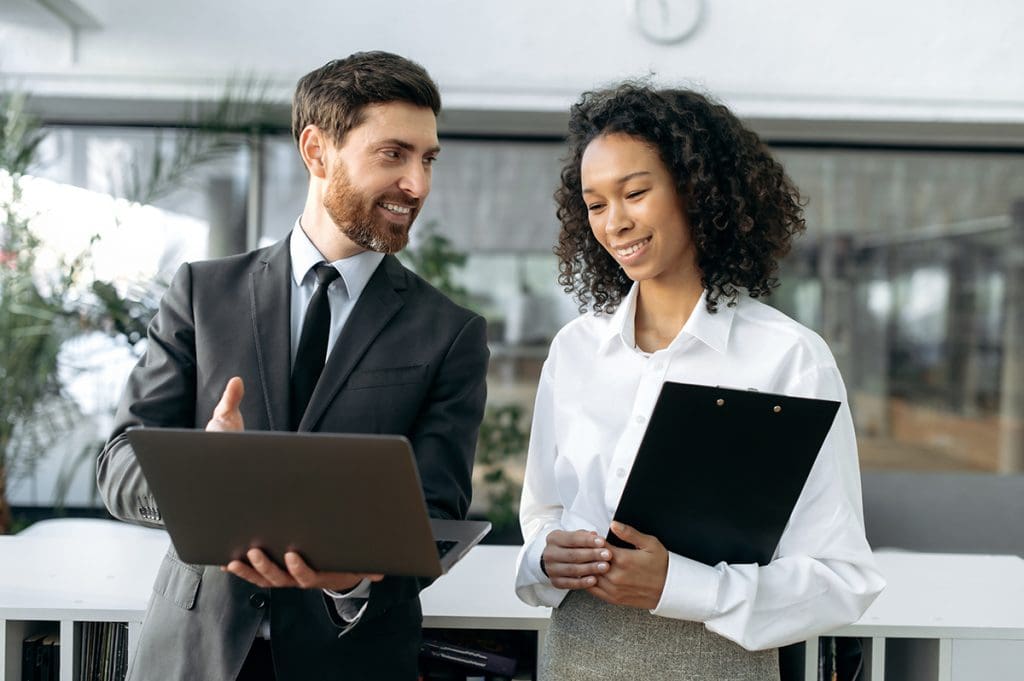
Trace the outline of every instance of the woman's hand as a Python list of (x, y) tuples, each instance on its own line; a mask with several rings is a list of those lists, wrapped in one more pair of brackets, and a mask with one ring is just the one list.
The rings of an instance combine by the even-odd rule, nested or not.
[(542, 557), (543, 567), (553, 586), (563, 589), (585, 589), (598, 585), (598, 576), (607, 572), (612, 554), (606, 544), (605, 540), (594, 532), (581, 530), (573, 531), (554, 530), (547, 535), (545, 548)]
[(667, 575), (668, 563), (668, 551), (655, 536), (643, 534), (624, 524), (613, 522), (610, 529), (617, 536), (637, 548), (633, 549), (609, 547), (612, 557), (609, 563), (610, 568), (596, 578), (596, 584), (587, 588), (591, 594), (611, 604), (631, 606), (650, 610), (656, 608), (661, 599)]

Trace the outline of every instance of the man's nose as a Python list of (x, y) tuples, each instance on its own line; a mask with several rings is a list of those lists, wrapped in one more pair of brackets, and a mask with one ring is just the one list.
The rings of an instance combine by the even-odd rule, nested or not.
[(409, 168), (403, 174), (399, 183), (399, 188), (408, 195), (415, 198), (422, 199), (426, 197), (430, 190), (431, 180), (428, 168), (418, 163), (416, 164), (410, 164)]

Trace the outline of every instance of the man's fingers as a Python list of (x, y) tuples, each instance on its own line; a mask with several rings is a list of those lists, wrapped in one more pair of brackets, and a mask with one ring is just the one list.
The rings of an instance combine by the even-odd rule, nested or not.
[(253, 568), (273, 587), (292, 587), (296, 586), (296, 580), (289, 574), (284, 571), (274, 563), (259, 549), (251, 549), (245, 554)]
[(244, 383), (240, 377), (236, 376), (230, 379), (227, 384), (221, 398), (214, 411), (214, 418), (226, 418), (238, 411), (241, 401), (244, 396)]
[(374, 582), (382, 581), (385, 575), (379, 574), (357, 573), (318, 572), (311, 568), (297, 552), (290, 551), (285, 553), (285, 564), (291, 577), (303, 588), (326, 588), (334, 590), (343, 590), (355, 587), (364, 579)]
[(298, 553), (289, 551), (285, 553), (285, 564), (291, 577), (303, 588), (311, 588), (316, 585), (317, 573), (311, 568), (305, 562)]
[(270, 588), (272, 585), (250, 566), (242, 561), (234, 560), (222, 569), (238, 577), (256, 585), (262, 588)]
[(211, 419), (206, 426), (207, 431), (237, 431), (244, 430), (244, 421), (240, 411), (240, 404), (244, 395), (244, 385), (241, 377), (235, 376), (230, 379), (227, 384), (220, 400), (215, 408)]

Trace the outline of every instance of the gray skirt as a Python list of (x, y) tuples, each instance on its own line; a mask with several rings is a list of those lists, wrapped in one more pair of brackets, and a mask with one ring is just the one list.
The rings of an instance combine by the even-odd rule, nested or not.
[(572, 591), (552, 614), (540, 668), (539, 681), (679, 680), (686, 681), (779, 681), (778, 654), (776, 649), (752, 652), (706, 629), (702, 623), (659, 617), (641, 609), (608, 604), (584, 591)]

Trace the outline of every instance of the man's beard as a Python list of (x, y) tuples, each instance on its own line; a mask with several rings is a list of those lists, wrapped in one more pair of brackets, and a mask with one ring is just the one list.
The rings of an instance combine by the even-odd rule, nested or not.
[[(354, 187), (343, 165), (339, 164), (332, 176), (331, 182), (323, 201), (324, 208), (339, 230), (355, 244), (370, 251), (391, 254), (401, 251), (407, 244), (412, 223), (419, 211), (419, 199), (413, 200), (401, 193), (371, 197)], [(401, 205), (413, 204), (408, 225), (392, 222), (378, 213), (378, 202), (392, 202)]]

